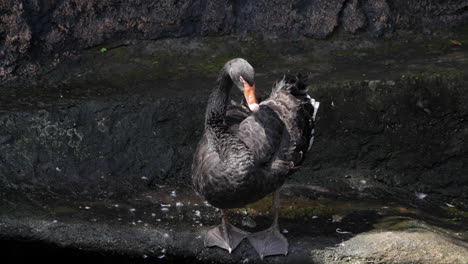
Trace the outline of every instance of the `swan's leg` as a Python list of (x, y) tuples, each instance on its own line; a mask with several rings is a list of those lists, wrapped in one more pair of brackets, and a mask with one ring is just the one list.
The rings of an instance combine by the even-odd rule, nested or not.
[(205, 237), (204, 242), (205, 247), (209, 247), (216, 246), (228, 250), (230, 254), (238, 245), (243, 239), (247, 237), (250, 233), (237, 228), (229, 223), (226, 212), (223, 210), (221, 210), (222, 216), (222, 222), (219, 226), (208, 231)]
[(266, 256), (273, 255), (287, 255), (288, 251), (288, 242), (286, 238), (280, 233), (278, 223), (279, 210), (280, 206), (279, 197), (279, 190), (276, 190), (273, 195), (274, 214), (274, 218), (273, 223), (268, 229), (255, 233), (251, 234), (248, 238), (250, 242), (262, 259)]

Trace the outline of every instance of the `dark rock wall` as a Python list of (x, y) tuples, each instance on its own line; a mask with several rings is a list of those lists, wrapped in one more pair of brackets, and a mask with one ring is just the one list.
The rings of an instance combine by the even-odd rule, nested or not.
[[(78, 195), (117, 195), (128, 194), (158, 185), (185, 187), (191, 186), (190, 170), (193, 152), (202, 132), (207, 95), (190, 90), (181, 96), (166, 97), (151, 95), (125, 95), (97, 100), (62, 100), (54, 106), (44, 108), (0, 113), (0, 190), (33, 191), (47, 190)], [(317, 137), (304, 165), (291, 179), (297, 182), (329, 185), (331, 180), (338, 182), (345, 180), (347, 174), (351, 174), (353, 179), (365, 179), (369, 182), (381, 182), (390, 188), (401, 187), (408, 190), (440, 195), (449, 199), (456, 198), (467, 199), (468, 189), (468, 150), (467, 146), (468, 130), (468, 94), (462, 79), (442, 80), (435, 78), (424, 78), (426, 80), (353, 82), (348, 84), (320, 85), (312, 87), (311, 94), (321, 102), (317, 125)]]
[(218, 35), (233, 34), (244, 36), (255, 34), (270, 37), (296, 38), (305, 37), (320, 39), (325, 38), (341, 27), (348, 33), (367, 31), (370, 35), (377, 37), (398, 28), (430, 31), (435, 28), (445, 28), (466, 23), (468, 16), (468, 1), (447, 1), (427, 0), (407, 1), (393, 0), (294, 0), (263, 0), (259, 1), (233, 0), (210, 1), (204, 0), (166, 0), (162, 1), (142, 0), (121, 1), (105, 0), (51, 0), (47, 1), (31, 0), (0, 0), (0, 79), (10, 79), (20, 75), (34, 75), (40, 68), (41, 62), (54, 66), (63, 58), (73, 56), (74, 52), (101, 44), (107, 41), (120, 41), (130, 39), (155, 39), (167, 37)]
[(157, 184), (176, 186), (186, 186), (190, 184), (190, 168), (195, 142), (200, 137), (203, 127), (204, 105), (205, 98), (174, 98), (170, 99), (148, 96), (126, 96), (110, 100), (64, 101), (59, 105), (42, 109), (34, 109), (30, 111), (0, 113), (0, 190), (37, 191), (48, 191), (79, 195), (115, 195), (127, 194)]
[(339, 167), (334, 173), (341, 174), (347, 169), (361, 172), (371, 178), (395, 187), (403, 187), (411, 190), (451, 197), (467, 197), (468, 189), (468, 164), (466, 160), (468, 156), (467, 140), (468, 136), (468, 108), (464, 101), (468, 99), (466, 92), (466, 85), (461, 81), (440, 81), (437, 77), (424, 80), (416, 79), (407, 81), (393, 82), (374, 81), (335, 87), (326, 86), (316, 89), (315, 94), (320, 94), (321, 108), (317, 142), (314, 146), (309, 169), (316, 165), (316, 172), (310, 172), (310, 176), (321, 172), (320, 170), (334, 170)]

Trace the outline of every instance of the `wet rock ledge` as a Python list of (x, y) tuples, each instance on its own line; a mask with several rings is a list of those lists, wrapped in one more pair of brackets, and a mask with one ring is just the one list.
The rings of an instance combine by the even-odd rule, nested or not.
[[(283, 212), (280, 220), (291, 245), (289, 257), (268, 258), (267, 263), (328, 263), (332, 262), (411, 263), (467, 263), (467, 194), (468, 118), (466, 72), (468, 66), (467, 45), (455, 45), (449, 40), (467, 41), (466, 30), (442, 33), (439, 37), (400, 32), (395, 41), (375, 39), (363, 36), (342, 36), (326, 41), (315, 40), (289, 41), (257, 39), (244, 40), (228, 37), (185, 38), (154, 41), (114, 42), (84, 51), (74, 64), (66, 64), (34, 78), (2, 83), (0, 98), (0, 238), (12, 240), (23, 239), (56, 244), (61, 247), (134, 257), (141, 261), (150, 260), (174, 261), (182, 259), (205, 263), (254, 263), (259, 260), (247, 242), (231, 255), (221, 250), (203, 248), (201, 238), (204, 231), (218, 223), (218, 211), (204, 204), (190, 189), (191, 156), (202, 129), (206, 99), (220, 66), (232, 57), (246, 57), (256, 69), (259, 96), (265, 98), (273, 82), (285, 71), (302, 72), (311, 76), (310, 94), (322, 103), (317, 124), (317, 139), (303, 167), (289, 180), (284, 190)], [(267, 227), (270, 222), (268, 201), (261, 202), (232, 212), (236, 224), (252, 231)]]

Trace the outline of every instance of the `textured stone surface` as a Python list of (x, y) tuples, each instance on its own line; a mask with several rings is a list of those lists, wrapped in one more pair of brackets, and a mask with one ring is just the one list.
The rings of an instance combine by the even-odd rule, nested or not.
[(73, 57), (76, 52), (110, 41), (122, 41), (134, 39), (157, 39), (169, 37), (217, 35), (234, 34), (242, 37), (261, 36), (269, 38), (283, 37), (296, 39), (304, 36), (312, 38), (323, 39), (332, 34), (338, 28), (342, 27), (348, 32), (368, 31), (371, 36), (378, 37), (397, 28), (413, 29), (417, 31), (429, 31), (433, 29), (447, 28), (465, 23), (468, 15), (467, 9), (468, 0), (443, 2), (432, 0), (407, 1), (369, 0), (319, 0), (309, 1), (297, 0), (227, 1), (187, 0), (181, 1), (171, 0), (159, 1), (139, 0), (125, 1), (65, 0), (33, 1), (0, 0), (0, 7), (0, 79), (8, 79), (23, 75), (35, 75), (42, 65), (55, 65), (64, 58)]
[[(335, 193), (330, 193), (323, 187), (302, 184), (284, 187), (281, 198), (282, 204), (279, 221), (280, 229), (289, 241), (289, 252), (287, 256), (271, 256), (262, 261), (246, 239), (230, 254), (221, 248), (204, 248), (203, 237), (208, 230), (220, 223), (220, 212), (202, 201), (192, 190), (160, 187), (153, 191), (143, 192), (130, 197), (114, 199), (76, 199), (65, 195), (51, 196), (26, 193), (20, 196), (7, 193), (0, 201), (0, 244), (3, 250), (2, 256), (8, 262), (21, 262), (28, 251), (27, 257), (47, 257), (48, 262), (59, 263), (73, 255), (74, 260), (84, 258), (110, 260), (114, 263), (314, 263), (322, 264), (337, 263), (375, 263), (379, 264), (404, 263), (436, 264), (442, 263), (465, 264), (468, 259), (466, 222), (450, 220), (447, 215), (440, 215), (436, 204), (418, 200), (411, 205), (399, 204), (391, 196), (383, 201), (353, 197), (341, 198)], [(231, 222), (238, 227), (251, 232), (263, 230), (271, 224), (271, 199), (266, 199), (249, 207), (228, 212)], [(18, 243), (25, 240), (30, 243)]]
[[(2, 86), (0, 113), (0, 180), (5, 188), (20, 191), (45, 190), (83, 195), (115, 196), (134, 193), (155, 185), (190, 186), (190, 168), (194, 147), (202, 131), (206, 99), (219, 69), (233, 54), (245, 55), (256, 67), (259, 97), (266, 98), (270, 85), (278, 78), (281, 71), (298, 71), (312, 74), (310, 94), (322, 103), (318, 116), (316, 141), (304, 165), (290, 180), (300, 183), (321, 183), (332, 181), (354, 189), (372, 188), (374, 183), (384, 183), (391, 188), (403, 188), (414, 198), (414, 192), (427, 193), (431, 198), (450, 203), (463, 208), (467, 208), (466, 147), (468, 109), (465, 76), (466, 46), (455, 46), (448, 41), (411, 42), (402, 46), (400, 42), (351, 40), (291, 42), (240, 42), (227, 38), (210, 38), (203, 40), (180, 39), (148, 42), (110, 48), (102, 53), (100, 47), (88, 51), (77, 66), (50, 73), (37, 84)], [(355, 178), (364, 180), (367, 184), (353, 183)], [(233, 90), (234, 99), (238, 100), (240, 94)], [(339, 49), (352, 46), (359, 49)]]

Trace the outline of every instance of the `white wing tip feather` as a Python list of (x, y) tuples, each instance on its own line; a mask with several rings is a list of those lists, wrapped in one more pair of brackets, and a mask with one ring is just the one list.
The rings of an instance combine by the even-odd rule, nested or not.
[[(315, 122), (317, 112), (320, 105), (320, 102), (316, 101), (313, 97), (312, 99), (309, 95), (307, 95), (314, 109), (314, 111), (312, 115), (312, 118)], [(308, 151), (310, 150), (313, 144), (314, 140), (314, 135), (315, 129), (312, 129), (311, 133), (311, 137), (309, 143)]]

